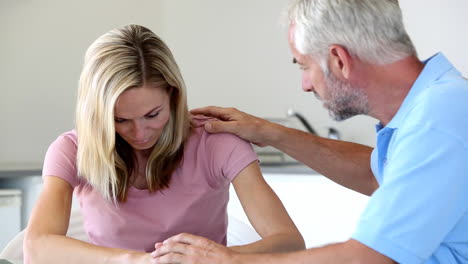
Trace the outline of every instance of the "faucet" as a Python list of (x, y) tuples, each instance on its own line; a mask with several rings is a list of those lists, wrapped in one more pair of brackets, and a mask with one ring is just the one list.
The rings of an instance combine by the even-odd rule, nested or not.
[(287, 112), (288, 117), (293, 117), (293, 116), (299, 119), (300, 121), (304, 126), (307, 130), (309, 132), (312, 134), (318, 135), (316, 132), (305, 118), (304, 116), (298, 113), (292, 109), (290, 107)]
[(342, 139), (341, 138), (340, 134), (337, 129), (333, 128), (334, 127), (329, 127), (328, 130), (328, 138), (338, 140)]
[[(298, 118), (301, 123), (302, 123), (309, 133), (316, 135), (318, 135), (317, 133), (312, 127), (303, 115), (295, 111), (291, 108), (289, 110), (288, 108), (287, 115), (289, 117), (294, 117)], [(328, 138), (333, 139), (339, 140), (341, 138), (340, 134), (336, 128), (330, 127), (328, 130)]]

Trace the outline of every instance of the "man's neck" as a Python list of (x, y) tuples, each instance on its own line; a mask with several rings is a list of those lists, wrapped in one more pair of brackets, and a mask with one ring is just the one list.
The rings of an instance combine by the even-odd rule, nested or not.
[(393, 118), (395, 116), (414, 83), (424, 68), (424, 64), (418, 60), (416, 56), (410, 56), (390, 64), (382, 65), (373, 65), (367, 64), (364, 78), (366, 81), (365, 85), (369, 98), (370, 108), (371, 110), (369, 115), (379, 120), (383, 126), (387, 125)]

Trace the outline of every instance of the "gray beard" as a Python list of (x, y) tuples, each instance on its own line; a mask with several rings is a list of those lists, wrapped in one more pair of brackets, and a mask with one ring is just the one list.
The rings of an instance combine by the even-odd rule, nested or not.
[[(363, 114), (366, 115), (369, 113), (369, 108), (368, 97), (361, 88), (353, 87), (348, 83), (343, 82), (334, 76), (328, 69), (325, 73), (325, 81), (327, 92), (327, 98), (329, 99), (323, 101), (325, 109), (328, 109), (331, 118), (337, 121), (342, 121), (355, 116)], [(316, 95), (319, 99), (318, 95)]]

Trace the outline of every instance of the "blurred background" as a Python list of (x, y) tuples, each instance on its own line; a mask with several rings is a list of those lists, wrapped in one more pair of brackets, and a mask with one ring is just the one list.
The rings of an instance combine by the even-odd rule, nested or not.
[[(172, 50), (180, 67), (188, 88), (188, 99), (190, 108), (208, 105), (233, 106), (259, 116), (273, 118), (285, 118), (288, 108), (292, 108), (304, 115), (318, 132), (324, 134), (330, 126), (338, 128), (343, 139), (373, 145), (375, 140), (374, 129), (375, 120), (360, 116), (341, 123), (333, 122), (313, 95), (302, 93), (300, 73), (297, 65), (292, 65), (286, 39), (286, 30), (281, 24), (281, 14), (287, 5), (285, 0), (254, 1), (250, 0), (225, 1), (215, 0), (139, 0), (135, 1), (109, 0), (92, 1), (28, 0), (0, 0), (0, 92), (0, 164), (23, 164), (40, 165), (44, 154), (51, 141), (59, 134), (74, 127), (74, 113), (76, 89), (84, 54), (87, 48), (98, 36), (111, 29), (130, 23), (145, 25), (162, 37)], [(468, 35), (461, 31), (467, 23), (468, 2), (460, 0), (405, 0), (400, 2), (408, 30), (423, 60), (438, 51), (443, 51), (463, 73), (468, 73)]]
[[(218, 0), (144, 0), (126, 1), (122, 0), (76, 1), (50, 0), (0, 0), (0, 179), (0, 188), (16, 189), (22, 192), (3, 193), (14, 200), (22, 196), (23, 224), (16, 224), (18, 220), (11, 220), (18, 229), (23, 228), (27, 220), (24, 207), (31, 208), (39, 188), (30, 187), (40, 183), (40, 179), (26, 180), (25, 176), (40, 175), (43, 157), (50, 143), (60, 134), (73, 128), (76, 89), (85, 51), (97, 37), (109, 30), (130, 23), (141, 24), (153, 30), (168, 44), (176, 58), (188, 88), (188, 100), (190, 108), (208, 105), (231, 106), (261, 117), (279, 120), (287, 118), (287, 109), (292, 109), (306, 118), (318, 134), (326, 136), (330, 127), (336, 128), (342, 139), (374, 146), (376, 120), (368, 117), (358, 116), (344, 122), (334, 122), (313, 95), (301, 91), (301, 74), (297, 65), (293, 65), (281, 16), (287, 4), (287, 0), (238, 0), (234, 1)], [(421, 59), (425, 59), (437, 52), (441, 51), (467, 76), (468, 70), (468, 37), (466, 33), (468, 1), (458, 0), (400, 0), (407, 29), (417, 48)], [(9, 212), (0, 215), (0, 237), (7, 237), (5, 223), (13, 214)]]

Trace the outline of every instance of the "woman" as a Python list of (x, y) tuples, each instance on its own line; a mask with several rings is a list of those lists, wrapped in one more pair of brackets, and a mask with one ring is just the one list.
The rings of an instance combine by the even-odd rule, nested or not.
[[(203, 128), (193, 128), (187, 107), (185, 86), (179, 70), (168, 47), (149, 29), (134, 24), (108, 32), (96, 40), (87, 51), (84, 67), (80, 79), (76, 115), (76, 129), (63, 134), (51, 144), (45, 158), (43, 170), (44, 188), (36, 205), (27, 229), (25, 247), (25, 263), (152, 263), (151, 253), (157, 243), (182, 232), (203, 236), (226, 245), (227, 217), (226, 208), (229, 196), (229, 186), (232, 182), (247, 215), (262, 239), (252, 244), (233, 247), (237, 252), (268, 252), (304, 249), (304, 241), (280, 201), (262, 177), (255, 154), (249, 144), (230, 134), (207, 134)], [(91, 243), (87, 243), (66, 237), (73, 191), (80, 202), (85, 228)]]

